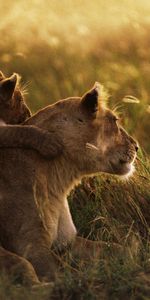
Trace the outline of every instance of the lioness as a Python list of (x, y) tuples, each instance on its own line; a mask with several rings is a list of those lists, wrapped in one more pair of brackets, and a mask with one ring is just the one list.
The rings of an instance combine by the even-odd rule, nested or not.
[[(35, 125), (42, 129), (55, 132), (56, 137), (63, 142), (63, 152), (58, 156), (50, 160), (46, 160), (33, 150), (19, 149), (0, 149), (0, 241), (3, 248), (10, 252), (9, 254), (5, 253), (6, 257), (11, 254), (13, 258), (13, 253), (28, 260), (34, 268), (39, 279), (45, 277), (50, 280), (52, 273), (52, 256), (50, 250), (53, 247), (63, 248), (72, 243), (76, 247), (79, 243), (81, 239), (76, 237), (76, 230), (68, 207), (67, 196), (72, 188), (85, 176), (105, 172), (113, 174), (124, 175), (131, 173), (138, 148), (137, 144), (118, 123), (116, 117), (112, 111), (105, 107), (101, 93), (100, 85), (96, 82), (95, 86), (81, 97), (75, 97), (61, 100), (54, 104), (46, 107), (38, 112), (26, 121), (24, 125)], [(33, 281), (34, 275), (32, 271), (32, 279), (29, 275), (29, 280)], [(3, 268), (6, 264), (2, 264)]]
[[(38, 151), (41, 155), (46, 156), (50, 158), (56, 155), (59, 155), (63, 147), (60, 145), (60, 141), (58, 142), (54, 132), (48, 132), (42, 129), (38, 128), (34, 126), (27, 126), (15, 125), (18, 124), (23, 124), (24, 121), (31, 116), (31, 112), (26, 104), (22, 93), (19, 84), (20, 79), (19, 75), (15, 73), (9, 77), (5, 77), (3, 73), (0, 70), (0, 147), (21, 147), (34, 149)], [(13, 126), (9, 125), (6, 126), (6, 124), (13, 124)], [(39, 144), (39, 138), (41, 142)]]

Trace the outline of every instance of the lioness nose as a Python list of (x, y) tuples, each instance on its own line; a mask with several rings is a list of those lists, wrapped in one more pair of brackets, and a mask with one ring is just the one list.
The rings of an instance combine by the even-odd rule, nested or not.
[(137, 144), (136, 144), (135, 148), (136, 152), (137, 152), (139, 148)]
[(131, 143), (135, 146), (135, 151), (137, 152), (139, 148), (138, 144), (131, 136), (130, 139)]
[(134, 140), (133, 139), (133, 143), (135, 147), (135, 151), (137, 152), (139, 148), (138, 143)]

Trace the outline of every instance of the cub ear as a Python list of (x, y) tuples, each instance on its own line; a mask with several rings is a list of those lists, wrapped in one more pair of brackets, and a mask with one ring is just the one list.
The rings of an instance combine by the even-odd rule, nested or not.
[(93, 87), (93, 88), (83, 95), (81, 102), (82, 107), (84, 108), (89, 112), (87, 113), (95, 114), (98, 109), (99, 105), (100, 89), (100, 83), (96, 82)]
[(18, 75), (14, 73), (13, 75), (8, 78), (4, 79), (0, 84), (0, 91), (1, 97), (3, 100), (9, 102), (7, 101), (11, 100), (13, 94), (17, 83)]

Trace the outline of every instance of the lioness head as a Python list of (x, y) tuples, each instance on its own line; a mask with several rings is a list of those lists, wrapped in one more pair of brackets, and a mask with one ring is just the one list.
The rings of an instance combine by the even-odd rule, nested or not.
[(96, 83), (93, 88), (81, 97), (75, 97), (61, 100), (56, 103), (45, 108), (30, 119), (26, 124), (34, 124), (48, 130), (53, 131), (63, 140), (64, 150), (63, 154), (66, 158), (66, 161), (73, 167), (74, 165), (81, 175), (93, 174), (100, 172), (105, 172), (113, 174), (124, 175), (129, 173), (133, 170), (133, 165), (138, 147), (136, 141), (130, 136), (127, 133), (119, 124), (117, 118), (113, 112), (104, 105), (102, 97), (100, 84)]
[(27, 118), (31, 116), (30, 110), (28, 108), (25, 102), (24, 103), (23, 95), (19, 87), (19, 77), (17, 74), (13, 74), (13, 75), (7, 78), (4, 75), (0, 70), (0, 119), (4, 121), (5, 123), (10, 124), (18, 124), (24, 122)]

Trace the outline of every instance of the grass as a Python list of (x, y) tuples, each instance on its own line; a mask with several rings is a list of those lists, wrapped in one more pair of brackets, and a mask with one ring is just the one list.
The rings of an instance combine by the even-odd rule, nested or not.
[[(56, 279), (53, 286), (34, 289), (27, 289), (23, 287), (12, 285), (8, 278), (1, 276), (0, 281), (0, 293), (1, 299), (13, 300), (34, 299), (46, 300), (49, 299), (62, 299), (66, 300), (71, 299), (99, 299), (114, 300), (118, 299), (131, 300), (149, 300), (150, 294), (150, 251), (149, 240), (150, 216), (149, 212), (150, 196), (149, 184), (150, 182), (150, 165), (149, 161), (141, 151), (137, 162), (135, 175), (129, 180), (121, 181), (117, 177), (104, 174), (90, 179), (84, 179), (82, 183), (70, 196), (69, 201), (74, 221), (78, 229), (80, 235), (96, 240), (106, 241), (108, 244), (106, 251), (102, 251), (99, 257), (96, 257), (90, 261), (85, 259), (80, 260), (78, 257), (73, 257), (69, 251), (61, 258), (62, 262), (62, 268), (58, 271)], [(121, 251), (114, 250), (111, 246), (113, 241), (121, 246)]]
[[(31, 1), (17, 1), (13, 4), (8, 0), (1, 8), (1, 13), (4, 17), (0, 21), (0, 30), (3, 37), (0, 42), (0, 58), (2, 71), (8, 75), (14, 72), (20, 73), (28, 87), (27, 101), (33, 112), (40, 108), (61, 98), (77, 95), (81, 95), (92, 86), (95, 81), (100, 81), (106, 88), (110, 94), (109, 107), (119, 105), (125, 128), (138, 139), (143, 151), (139, 151), (139, 156), (136, 163), (136, 172), (130, 180), (119, 180), (118, 177), (102, 174), (97, 177), (89, 179), (84, 179), (81, 185), (73, 191), (69, 198), (71, 212), (79, 234), (93, 240), (99, 240), (106, 241), (110, 247), (97, 258), (88, 262), (77, 258), (68, 253), (63, 258), (63, 266), (53, 286), (34, 289), (28, 289), (21, 286), (13, 285), (11, 279), (2, 274), (0, 276), (0, 300), (7, 300), (45, 300), (50, 299), (121, 300), (150, 300), (150, 248), (149, 244), (150, 234), (150, 142), (149, 138), (150, 124), (149, 96), (150, 92), (149, 77), (150, 79), (149, 56), (150, 41), (149, 34), (150, 27), (149, 18), (149, 1), (136, 1), (136, 5), (130, 1), (120, 1), (111, 0), (108, 7), (105, 1), (62, 1), (59, 5), (52, 0), (49, 4), (49, 8), (38, 1), (36, 8)], [(111, 242), (117, 243), (121, 246), (122, 252), (112, 251)]]

